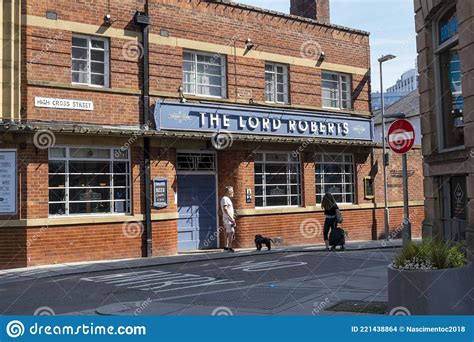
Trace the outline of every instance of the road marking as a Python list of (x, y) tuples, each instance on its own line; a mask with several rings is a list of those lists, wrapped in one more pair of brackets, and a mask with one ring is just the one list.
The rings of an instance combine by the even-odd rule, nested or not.
[(254, 262), (251, 261), (242, 263), (239, 265), (237, 265), (222, 267), (219, 268), (224, 269), (241, 270), (245, 272), (256, 272), (273, 270), (285, 268), (302, 266), (308, 264), (305, 262), (280, 261), (276, 261)]
[(192, 274), (175, 273), (151, 270), (152, 271), (145, 271), (124, 273), (109, 275), (92, 277), (80, 278), (84, 281), (103, 283), (119, 287), (125, 287), (129, 289), (146, 290), (154, 291), (155, 293), (175, 291), (192, 288), (215, 286), (230, 285), (245, 282), (243, 281), (235, 281), (228, 279), (219, 279), (212, 277), (208, 277)]

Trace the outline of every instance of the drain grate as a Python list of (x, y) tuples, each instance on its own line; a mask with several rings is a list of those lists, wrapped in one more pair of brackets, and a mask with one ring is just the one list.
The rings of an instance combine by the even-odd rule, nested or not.
[(347, 301), (342, 301), (324, 310), (338, 312), (366, 313), (369, 314), (386, 314), (388, 311), (388, 306), (387, 302), (369, 301), (363, 301), (345, 300)]

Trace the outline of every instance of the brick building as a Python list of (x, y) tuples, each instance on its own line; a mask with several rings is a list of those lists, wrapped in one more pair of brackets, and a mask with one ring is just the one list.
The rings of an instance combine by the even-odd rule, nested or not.
[[(328, 0), (308, 1), (304, 8), (292, 0), (290, 15), (223, 1), (152, 0), (147, 7), (143, 1), (129, 0), (114, 1), (14, 0), (4, 4), (1, 15), (2, 73), (0, 164), (1, 188), (0, 267), (7, 268), (61, 262), (166, 255), (198, 248), (219, 248), (218, 203), (227, 184), (235, 189), (234, 203), (238, 217), (237, 246), (251, 247), (256, 233), (271, 237), (283, 245), (322, 243), (323, 215), (319, 203), (325, 190), (333, 192), (344, 211), (344, 227), (353, 241), (384, 238), (381, 150), (374, 142), (370, 106), (370, 69), (369, 36), (366, 32), (330, 24)], [(410, 210), (414, 233), (419, 235), (424, 213), (420, 148), (413, 149), (409, 158)], [(395, 236), (402, 222), (401, 158), (393, 155), (389, 169), (390, 226)]]
[(474, 2), (461, 0), (455, 1), (426, 1), (416, 0), (415, 5), (419, 69), (420, 73), (420, 103), (423, 153), (426, 165), (424, 170), (425, 208), (426, 219), (423, 226), (423, 235), (427, 237), (440, 237), (450, 241), (466, 242), (472, 257), (474, 250), (474, 215), (471, 200), (474, 195), (474, 176), (473, 151), (474, 143), (469, 132), (473, 128), (474, 98), (474, 61), (473, 57), (474, 39), (473, 31), (474, 15)]

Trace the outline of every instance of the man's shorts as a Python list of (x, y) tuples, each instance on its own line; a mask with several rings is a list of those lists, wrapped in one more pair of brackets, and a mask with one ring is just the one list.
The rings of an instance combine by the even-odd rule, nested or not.
[(234, 224), (233, 224), (229, 222), (224, 222), (224, 226), (226, 231), (226, 233), (235, 233), (235, 228)]

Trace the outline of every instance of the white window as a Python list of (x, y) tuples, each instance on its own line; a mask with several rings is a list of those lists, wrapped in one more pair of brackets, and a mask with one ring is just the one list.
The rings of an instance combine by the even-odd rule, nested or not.
[(353, 156), (349, 154), (316, 154), (315, 161), (316, 193), (316, 199), (317, 203), (321, 203), (324, 194), (328, 192), (332, 193), (335, 199), (339, 203), (354, 203), (355, 196), (354, 181), (355, 176), (354, 171)]
[(109, 52), (109, 44), (107, 39), (87, 36), (73, 35), (72, 40), (72, 84), (83, 84), (93, 86), (108, 87), (109, 81), (109, 72), (108, 68)]
[(117, 148), (64, 147), (54, 147), (49, 150), (49, 216), (100, 214), (121, 214), (130, 213), (130, 165), (128, 151)]
[(330, 72), (322, 72), (322, 101), (323, 107), (327, 108), (342, 109), (351, 109), (351, 79), (350, 75), (334, 73)]
[(274, 152), (276, 153), (257, 153), (255, 159), (254, 179), (255, 181), (255, 203), (256, 207), (291, 206), (301, 206), (301, 170), (299, 156), (294, 156), (290, 153)]
[(285, 65), (269, 63), (266, 63), (265, 68), (265, 97), (267, 102), (280, 103), (288, 103), (288, 67)]
[(225, 57), (218, 54), (210, 54), (199, 52), (193, 52), (185, 51), (183, 54), (183, 81), (184, 93), (193, 95), (213, 97), (220, 97), (222, 98), (226, 96), (226, 84)]

